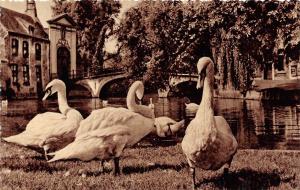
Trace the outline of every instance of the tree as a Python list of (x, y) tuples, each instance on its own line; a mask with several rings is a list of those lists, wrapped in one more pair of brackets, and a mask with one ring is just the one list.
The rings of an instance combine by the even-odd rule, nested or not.
[[(137, 7), (133, 8), (126, 13), (125, 17), (122, 21), (118, 34), (118, 40), (123, 46), (123, 63), (129, 70), (131, 75), (138, 78), (143, 78), (152, 88), (165, 88), (168, 84), (169, 75), (173, 73), (184, 72), (192, 73), (195, 72), (195, 62), (203, 55), (209, 55), (209, 52), (198, 52), (210, 43), (202, 39), (210, 39), (202, 36), (208, 35), (207, 24), (205, 20), (197, 19), (194, 14), (198, 11), (193, 10), (189, 5), (178, 2), (164, 1), (166, 2), (158, 1), (156, 2), (150, 1), (140, 3)], [(207, 9), (203, 6), (203, 12), (201, 16), (204, 16)]]
[[(299, 20), (296, 15), (299, 13), (299, 2), (283, 2), (271, 1), (263, 2), (249, 1), (247, 2), (234, 2), (228, 3), (222, 2), (219, 7), (211, 16), (214, 18), (222, 18), (216, 28), (215, 34), (221, 33), (220, 30), (224, 31), (218, 40), (222, 44), (220, 49), (224, 49), (224, 46), (232, 47), (234, 55), (233, 64), (238, 70), (239, 76), (235, 77), (229, 72), (231, 78), (227, 79), (233, 83), (235, 88), (240, 90), (244, 96), (251, 86), (254, 75), (254, 71), (260, 68), (261, 71), (266, 71), (272, 67), (272, 63), (276, 63), (276, 54), (280, 44), (280, 40), (284, 40), (284, 46), (288, 48), (291, 41), (291, 37), (295, 31), (299, 31)], [(285, 51), (288, 55), (292, 49), (285, 48)], [(226, 72), (224, 73), (222, 80), (226, 79)], [(223, 62), (222, 67), (226, 66), (227, 62)], [(229, 16), (231, 23), (227, 22)]]
[(267, 2), (253, 1), (249, 1), (245, 2), (237, 1), (226, 2), (222, 1), (211, 1), (209, 2), (193, 1), (185, 3), (177, 2), (148, 1), (142, 2), (136, 7), (129, 10), (121, 23), (120, 29), (118, 32), (118, 40), (123, 46), (122, 55), (124, 64), (129, 70), (131, 75), (138, 78), (142, 78), (154, 88), (162, 88), (168, 85), (169, 73), (191, 73), (196, 72), (195, 64), (200, 57), (205, 56), (209, 56), (213, 58), (216, 65), (216, 72), (220, 75), (219, 87), (223, 88), (240, 90), (244, 96), (251, 86), (255, 70), (259, 69), (266, 70), (275, 60), (279, 42), (277, 40), (284, 40), (285, 52), (295, 55), (295, 51), (299, 52), (299, 36), (299, 19), (296, 18), (299, 11), (299, 2), (295, 1), (289, 2), (265, 1)]
[(112, 56), (104, 50), (105, 40), (110, 36), (114, 34), (114, 30), (115, 20), (118, 15), (120, 11), (121, 4), (117, 1), (111, 0), (106, 1), (102, 1), (84, 0), (78, 1), (54, 0), (55, 5), (52, 7), (53, 15), (58, 15), (64, 13), (68, 13), (74, 20), (77, 25), (77, 47), (80, 61), (83, 62), (85, 68), (89, 67), (95, 70), (103, 68), (103, 63), (106, 57)]

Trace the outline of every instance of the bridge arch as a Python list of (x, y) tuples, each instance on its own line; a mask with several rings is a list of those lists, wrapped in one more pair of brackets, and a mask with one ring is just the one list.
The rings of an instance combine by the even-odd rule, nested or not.
[(123, 74), (112, 75), (104, 76), (97, 78), (88, 78), (77, 81), (76, 84), (82, 85), (90, 91), (92, 95), (92, 97), (97, 97), (99, 98), (100, 93), (103, 87), (108, 83), (112, 81), (120, 79), (125, 78), (128, 76), (126, 73), (121, 73)]
[(179, 84), (184, 82), (188, 82), (192, 81), (197, 82), (198, 76), (199, 75), (193, 74), (178, 74), (174, 75), (171, 75), (171, 76), (169, 80), (169, 84), (172, 88), (172, 86), (177, 86)]
[(159, 90), (158, 93), (159, 93), (159, 97), (167, 97), (170, 91), (178, 96), (184, 97), (185, 96), (187, 97), (193, 102), (199, 103), (201, 99), (202, 95), (202, 90), (200, 90), (196, 89), (197, 79), (198, 81), (198, 75), (196, 74), (172, 74), (169, 79), (169, 86), (168, 90), (164, 91)]
[(71, 83), (71, 87), (70, 87), (68, 92), (68, 96), (75, 97), (91, 97), (90, 89), (85, 86), (84, 86), (80, 84), (75, 83)]
[(111, 96), (119, 96), (126, 97), (128, 89), (129, 89), (129, 81), (124, 78), (116, 78), (118, 79), (111, 80), (106, 83), (103, 85), (101, 90), (99, 94), (99, 98), (102, 99), (106, 99), (110, 97)]
[(192, 80), (190, 81), (183, 81), (179, 83), (175, 86), (174, 85), (172, 89), (176, 89), (177, 90), (176, 95), (180, 97), (188, 97), (192, 103), (193, 102), (199, 104), (201, 102), (202, 94), (202, 89), (198, 89), (196, 88), (197, 82)]

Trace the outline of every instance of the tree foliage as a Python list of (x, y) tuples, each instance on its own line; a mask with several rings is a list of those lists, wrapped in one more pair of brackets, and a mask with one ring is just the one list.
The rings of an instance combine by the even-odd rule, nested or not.
[(201, 39), (204, 35), (208, 35), (208, 31), (200, 25), (206, 24), (204, 20), (197, 22), (197, 18), (193, 18), (194, 10), (180, 2), (162, 1), (147, 1), (139, 4), (139, 6), (130, 10), (127, 12), (118, 32), (119, 40), (124, 46), (124, 65), (128, 67), (132, 75), (140, 78), (143, 77), (153, 88), (162, 88), (167, 86), (169, 74), (181, 72), (192, 72), (195, 66), (194, 62), (203, 54), (200, 50), (202, 46), (206, 46), (204, 42), (196, 39)]
[(111, 0), (102, 1), (86, 0), (77, 1), (55, 0), (52, 9), (54, 15), (58, 15), (64, 13), (68, 13), (74, 20), (77, 25), (77, 49), (79, 53), (80, 61), (84, 63), (86, 67), (98, 68), (102, 68), (105, 57), (109, 56), (108, 52), (104, 50), (105, 41), (109, 36), (113, 35), (114, 30), (115, 20), (118, 15), (120, 11), (121, 4), (117, 1)]
[[(238, 89), (244, 94), (249, 90), (256, 70), (265, 70), (270, 67), (270, 63), (276, 63), (277, 48), (284, 48), (286, 54), (294, 54), (299, 51), (299, 17), (299, 2), (295, 1), (287, 2), (268, 1), (264, 2), (258, 1), (246, 1), (248, 2), (234, 1), (227, 2), (219, 1), (202, 2), (202, 1), (182, 3), (177, 1), (173, 2), (167, 1), (147, 1), (141, 3), (136, 7), (129, 10), (122, 21), (118, 34), (118, 40), (124, 47), (122, 55), (124, 59), (122, 61), (129, 70), (132, 75), (138, 78), (143, 78), (152, 86), (156, 88), (163, 87), (167, 85), (170, 73), (189, 73), (196, 72), (195, 68), (195, 64), (200, 57), (205, 56), (211, 56), (216, 64), (216, 72), (219, 73), (219, 83), (221, 88), (231, 88)], [(283, 47), (278, 46), (283, 43)]]

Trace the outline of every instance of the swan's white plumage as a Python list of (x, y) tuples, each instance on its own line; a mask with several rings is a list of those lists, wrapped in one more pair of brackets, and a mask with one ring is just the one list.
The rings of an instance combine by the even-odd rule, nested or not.
[[(33, 131), (37, 131), (48, 126), (55, 126), (60, 123), (66, 120), (66, 116), (60, 113), (52, 112), (44, 112), (46, 113), (41, 113), (36, 115), (32, 120), (30, 120), (26, 127), (27, 132), (28, 131), (32, 130)], [(45, 118), (47, 118), (47, 122), (45, 122)]]
[[(79, 126), (80, 121), (83, 119), (80, 113), (76, 110), (69, 107), (66, 101), (65, 93), (65, 86), (63, 82), (57, 79), (55, 79), (48, 84), (46, 88), (51, 87), (53, 93), (58, 92), (59, 105), (60, 109), (64, 114), (52, 112), (48, 112), (36, 115), (27, 125), (25, 131), (17, 135), (11, 136), (12, 137), (3, 138), (5, 141), (18, 144), (23, 146), (27, 146), (33, 148), (42, 148), (45, 146), (49, 149), (59, 149), (63, 147), (73, 141), (76, 132)], [(46, 98), (46, 94), (44, 98)]]
[(160, 137), (164, 137), (173, 135), (177, 133), (178, 131), (184, 127), (184, 120), (182, 120), (178, 122), (170, 118), (165, 116), (163, 116), (155, 118), (155, 125), (156, 129), (155, 133)]
[(199, 105), (195, 103), (185, 103), (186, 109), (185, 107), (186, 111), (186, 112), (191, 113), (196, 113), (199, 107)]
[(152, 98), (150, 98), (149, 102), (150, 100), (148, 107), (153, 110), (155, 109), (155, 106), (152, 101)]
[(130, 146), (136, 143), (142, 138), (148, 134), (153, 130), (154, 126), (154, 120), (151, 118), (147, 118), (137, 113), (131, 111), (125, 108), (117, 108), (109, 107), (104, 109), (95, 110), (85, 119), (81, 123), (79, 128), (76, 134), (76, 138), (77, 137), (90, 131), (107, 128), (110, 128), (117, 124), (120, 125), (128, 126), (131, 135), (128, 141), (127, 145)]
[(144, 86), (142, 82), (140, 81), (135, 81), (131, 86), (128, 92), (126, 100), (127, 105), (128, 109), (132, 111), (140, 114), (147, 118), (153, 118), (153, 120), (155, 116), (154, 114), (154, 110), (149, 108), (148, 106), (142, 105), (138, 105), (135, 100), (135, 97), (138, 97), (139, 100), (141, 100), (144, 94)]
[(190, 99), (186, 97), (184, 97), (185, 109), (186, 113), (188, 114), (192, 114), (196, 113), (199, 107), (199, 105), (195, 103), (191, 103)]
[(115, 125), (109, 128), (93, 130), (86, 133), (76, 138), (75, 141), (70, 144), (64, 148), (54, 153), (49, 154), (54, 156), (49, 162), (66, 159), (79, 159), (84, 161), (88, 161), (97, 158), (104, 160), (109, 159), (113, 157), (119, 157), (124, 149), (130, 135), (128, 127), (121, 125)]
[[(135, 144), (148, 134), (154, 129), (154, 118), (150, 117), (146, 117), (138, 112), (149, 113), (150, 109), (146, 106), (139, 105), (135, 103), (134, 99), (136, 94), (139, 96), (143, 95), (143, 91), (138, 91), (138, 86), (142, 84), (140, 81), (136, 81), (130, 88), (127, 97), (127, 104), (133, 111), (123, 108), (117, 108), (109, 107), (93, 111), (87, 118), (82, 121), (76, 134), (76, 138), (74, 142), (63, 149), (51, 154), (55, 157), (50, 161), (75, 158), (83, 160), (90, 160), (96, 158), (98, 158), (102, 160), (119, 157), (125, 147), (131, 146)], [(134, 97), (128, 97), (133, 95)]]
[[(232, 133), (230, 128), (228, 124), (224, 118), (220, 116), (214, 116), (213, 105), (213, 63), (210, 58), (203, 57), (199, 60), (197, 66), (199, 73), (199, 80), (196, 86), (201, 86), (202, 79), (204, 78), (203, 97), (195, 118), (191, 121), (186, 130), (186, 133), (183, 139), (182, 143), (182, 147), (183, 151), (187, 158), (188, 163), (191, 168), (199, 167), (203, 169), (217, 170), (225, 164), (230, 164), (233, 157), (237, 150), (238, 145), (236, 140)], [(204, 73), (201, 71), (205, 71)]]

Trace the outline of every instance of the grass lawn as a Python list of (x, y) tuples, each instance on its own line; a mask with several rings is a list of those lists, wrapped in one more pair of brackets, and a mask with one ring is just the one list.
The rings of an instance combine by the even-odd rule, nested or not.
[[(191, 189), (191, 180), (185, 158), (182, 153), (180, 144), (165, 147), (159, 146), (155, 147), (145, 145), (125, 150), (123, 156), (120, 161), (122, 172), (121, 176), (114, 177), (111, 173), (113, 165), (109, 161), (106, 165), (104, 172), (99, 173), (100, 162), (95, 160), (90, 162), (72, 161), (63, 161), (52, 163), (47, 163), (42, 155), (31, 150), (2, 142), (0, 142), (0, 189), (24, 189), (28, 190), (37, 189), (131, 189)], [(224, 177), (222, 169), (212, 172), (198, 169), (196, 172), (197, 178), (197, 188), (203, 189), (300, 189), (300, 151), (279, 151), (257, 150), (239, 150), (233, 160), (228, 176)]]

